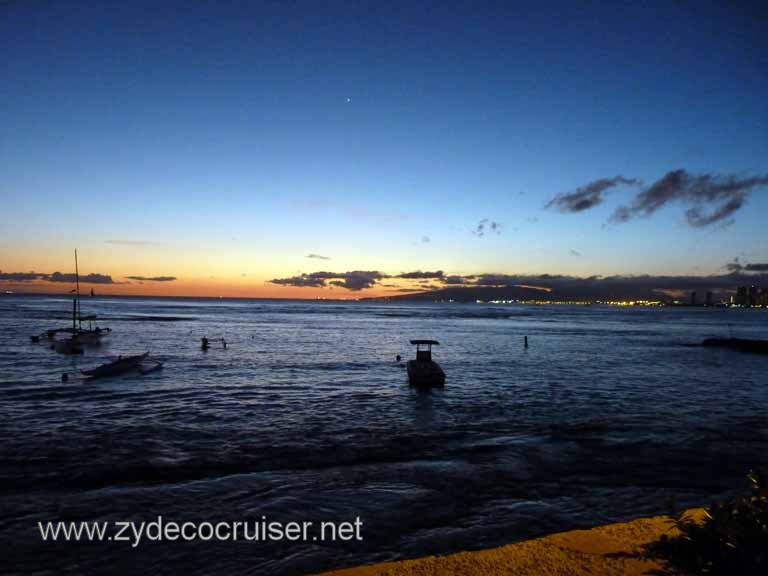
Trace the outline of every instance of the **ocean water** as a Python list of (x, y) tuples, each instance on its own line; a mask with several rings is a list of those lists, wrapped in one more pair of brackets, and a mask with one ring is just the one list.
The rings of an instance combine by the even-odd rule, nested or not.
[[(6, 571), (39, 574), (132, 572), (205, 574), (210, 572), (291, 575), (378, 561), (492, 546), (547, 533), (665, 512), (671, 497), (681, 506), (704, 505), (741, 487), (748, 467), (768, 465), (768, 357), (697, 346), (706, 336), (768, 337), (768, 311), (690, 308), (624, 309), (603, 307), (123, 298), (84, 298), (83, 313), (96, 313), (114, 333), (80, 357), (64, 357), (28, 339), (47, 328), (67, 325), (70, 303), (65, 297), (0, 296), (0, 539)], [(347, 521), (362, 518), (362, 542), (142, 542), (136, 549), (124, 542), (42, 542), (37, 521), (153, 521), (159, 516), (177, 522), (256, 520)], [(425, 393), (410, 388), (395, 355), (411, 358), (410, 338), (435, 338), (442, 343), (433, 352), (447, 374), (446, 389)], [(162, 372), (83, 382), (77, 372), (116, 356), (145, 352), (165, 362)], [(201, 336), (227, 338), (227, 350), (215, 342), (207, 353), (198, 347)]]

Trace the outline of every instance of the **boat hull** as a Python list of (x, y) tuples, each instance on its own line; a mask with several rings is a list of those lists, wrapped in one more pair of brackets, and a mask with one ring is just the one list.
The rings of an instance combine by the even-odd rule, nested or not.
[(73, 337), (65, 339), (56, 340), (52, 346), (57, 353), (67, 355), (80, 355), (84, 353), (82, 344), (77, 337)]
[(110, 363), (102, 365), (92, 369), (80, 371), (85, 375), (91, 378), (100, 378), (114, 376), (139, 369), (141, 362), (147, 358), (149, 353), (147, 352), (144, 354), (122, 358)]
[(60, 329), (52, 329), (48, 330), (43, 334), (39, 336), (33, 336), (31, 341), (36, 342), (40, 341), (41, 336), (45, 336), (48, 340), (56, 340), (57, 335), (62, 334), (69, 335), (70, 338), (76, 338), (82, 344), (99, 344), (102, 338), (110, 334), (112, 329), (108, 328), (82, 329), (62, 328)]
[(443, 387), (445, 383), (445, 374), (442, 368), (435, 361), (422, 361), (412, 360), (407, 362), (407, 370), (410, 385), (418, 387)]
[(107, 328), (99, 328), (91, 330), (81, 330), (77, 333), (82, 342), (86, 344), (98, 344), (101, 342), (101, 338), (105, 337), (111, 333), (111, 329)]

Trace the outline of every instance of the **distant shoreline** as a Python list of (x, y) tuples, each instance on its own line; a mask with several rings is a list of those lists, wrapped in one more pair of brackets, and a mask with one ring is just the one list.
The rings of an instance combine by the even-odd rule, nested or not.
[[(99, 299), (110, 298), (133, 300), (143, 299), (176, 300), (244, 301), (299, 302), (307, 303), (312, 302), (380, 304), (392, 303), (463, 304), (496, 305), (585, 306), (653, 308), (663, 307), (668, 308), (724, 309), (733, 308), (766, 309), (760, 306), (745, 307), (722, 304), (707, 306), (702, 304), (694, 305), (678, 302), (651, 301), (641, 300), (613, 301), (591, 300), (575, 301), (538, 300), (520, 300), (516, 299), (483, 301), (461, 300), (437, 300), (426, 298), (427, 293), (419, 293), (395, 296), (350, 298), (296, 298), (233, 296), (211, 296), (165, 295), (150, 294), (144, 295), (114, 294), (102, 293), (94, 296), (86, 295), (81, 297), (86, 300), (93, 298)], [(0, 297), (71, 298), (71, 292), (24, 292), (11, 291), (0, 293)]]

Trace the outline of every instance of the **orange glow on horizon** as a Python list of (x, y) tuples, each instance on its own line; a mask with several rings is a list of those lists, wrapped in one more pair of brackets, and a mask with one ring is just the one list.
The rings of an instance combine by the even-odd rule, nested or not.
[[(258, 298), (291, 299), (328, 299), (353, 300), (361, 298), (383, 297), (406, 293), (376, 286), (358, 291), (352, 291), (337, 287), (316, 288), (312, 287), (296, 287), (276, 285), (265, 281), (224, 280), (210, 279), (203, 281), (188, 281), (180, 280), (161, 282), (146, 281), (105, 284), (80, 282), (80, 293), (83, 298), (89, 297), (92, 288), (96, 296), (116, 295), (121, 296), (194, 297)], [(75, 288), (75, 283), (36, 281), (25, 282), (0, 282), (0, 292), (7, 291), (19, 294), (45, 294), (69, 296)], [(410, 292), (424, 291), (415, 289)]]

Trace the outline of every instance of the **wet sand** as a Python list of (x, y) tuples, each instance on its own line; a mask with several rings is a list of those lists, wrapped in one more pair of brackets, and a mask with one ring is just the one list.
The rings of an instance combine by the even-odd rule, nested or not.
[[(326, 572), (321, 576), (436, 576), (445, 574), (475, 576), (494, 574), (521, 576), (588, 575), (641, 575), (660, 567), (656, 562), (633, 557), (643, 545), (652, 542), (664, 534), (674, 535), (678, 532), (668, 516), (657, 516), (602, 526), (586, 530), (577, 530), (555, 534), (491, 549), (472, 552), (462, 552), (445, 556), (430, 556), (418, 559), (384, 563)], [(686, 514), (699, 520), (704, 516), (703, 508), (689, 510)]]

